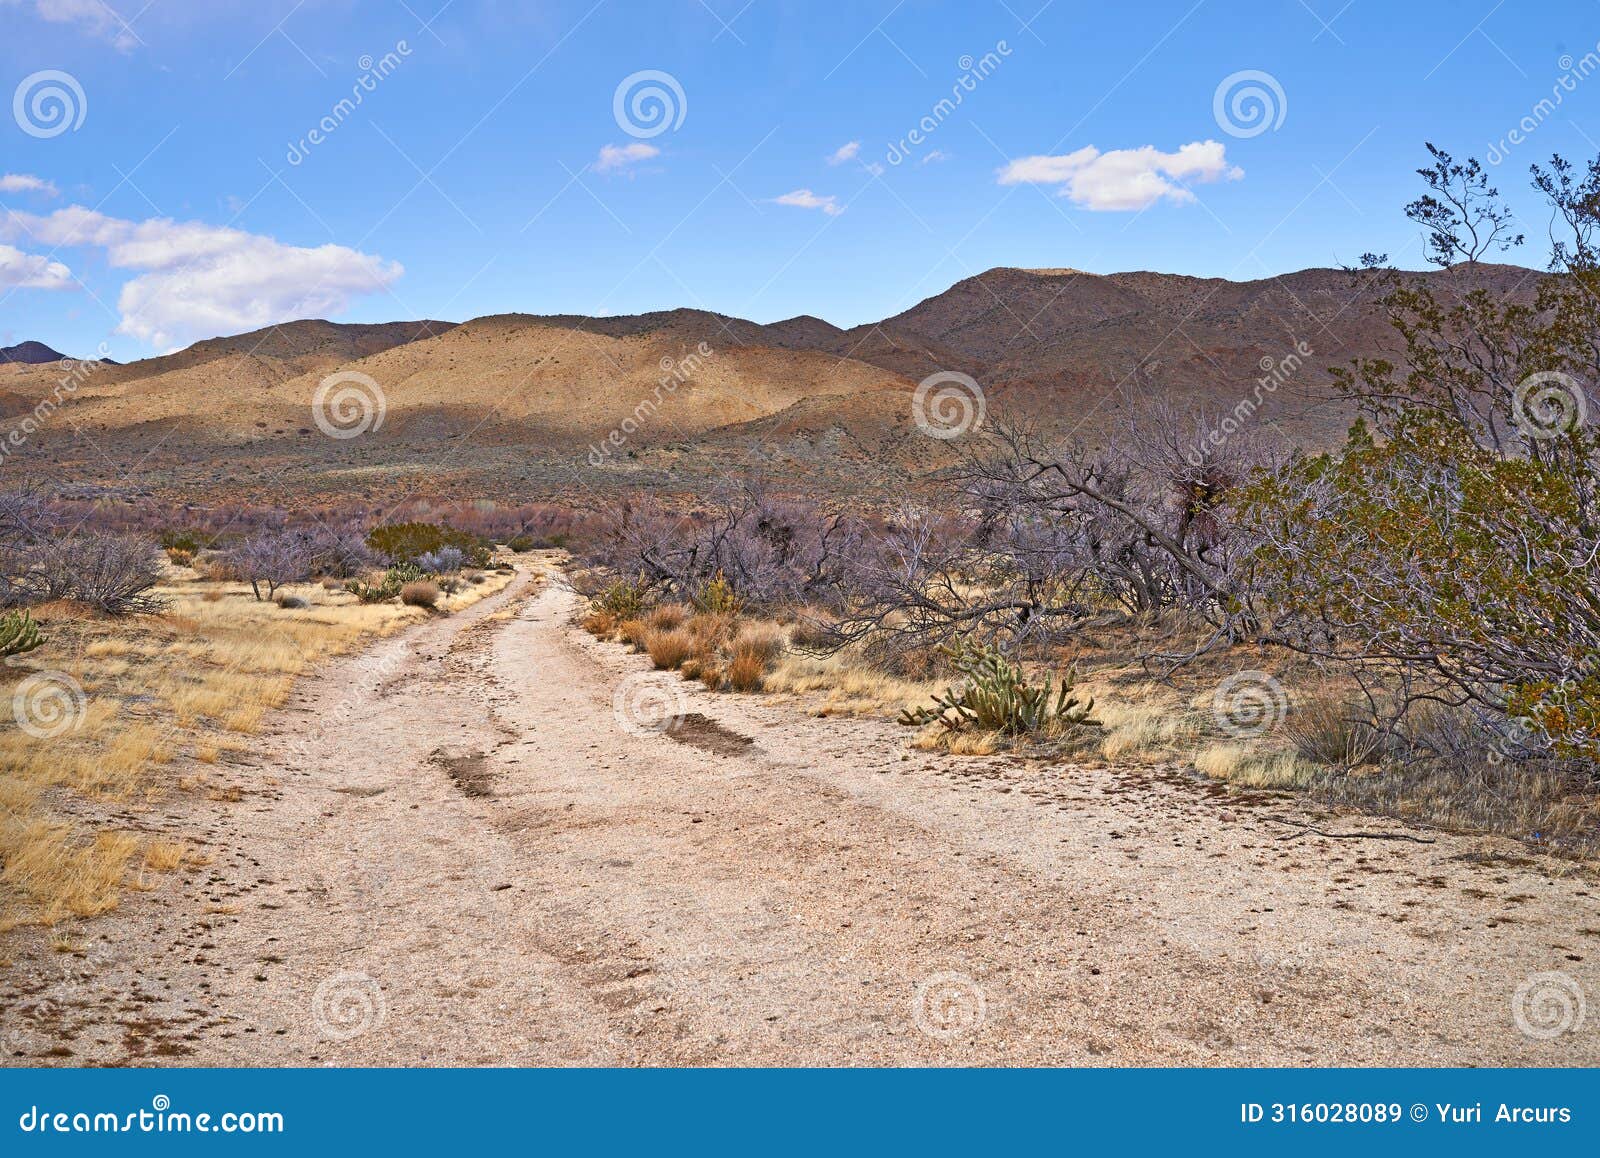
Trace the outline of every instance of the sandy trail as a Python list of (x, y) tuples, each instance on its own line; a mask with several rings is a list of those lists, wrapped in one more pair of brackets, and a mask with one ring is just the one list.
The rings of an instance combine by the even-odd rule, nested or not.
[(1597, 1064), (1600, 1015), (1547, 1041), (1518, 1030), (1513, 995), (1533, 975), (1552, 973), (1523, 1005), (1536, 1031), (1567, 984), (1600, 1000), (1600, 912), (1589, 873), (1527, 858), (1510, 842), (1440, 836), (1435, 843), (1288, 836), (1310, 822), (1338, 832), (1405, 832), (1387, 821), (1327, 816), (1285, 799), (1242, 800), (1178, 774), (1031, 764), (1007, 757), (946, 759), (905, 750), (905, 732), (885, 722), (811, 719), (791, 705), (716, 694), (660, 676), (703, 721), (673, 734), (633, 734), (613, 713), (613, 691), (649, 665), (570, 626), (575, 597), (555, 582), (523, 575), (501, 595), (390, 640), (305, 682), (238, 777), (242, 801), (189, 803), (163, 818), (176, 831), (203, 832), (216, 861), (175, 888), (95, 924), (85, 954), (5, 979), (7, 1062), (215, 1064)]

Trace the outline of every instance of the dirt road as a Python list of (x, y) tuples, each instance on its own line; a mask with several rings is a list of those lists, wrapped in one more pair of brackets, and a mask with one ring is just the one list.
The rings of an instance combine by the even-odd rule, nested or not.
[[(304, 683), (237, 777), (239, 802), (193, 801), (161, 817), (176, 832), (201, 833), (215, 861), (166, 893), (139, 898), (93, 926), (84, 953), (7, 980), (4, 1038), (10, 1063), (343, 1064), (1594, 1064), (1600, 1061), (1600, 1009), (1577, 1025), (1579, 993), (1600, 1001), (1600, 915), (1592, 876), (1552, 862), (1532, 863), (1508, 842), (1440, 836), (1435, 843), (1293, 835), (1310, 822), (1333, 832), (1405, 833), (1394, 823), (1311, 812), (1291, 799), (1244, 801), (1176, 772), (1098, 770), (912, 753), (892, 723), (811, 718), (792, 705), (704, 692), (570, 626), (575, 597), (547, 577), (523, 575), (502, 594), (389, 641)], [(635, 726), (651, 696), (680, 696), (690, 722), (667, 734)]]

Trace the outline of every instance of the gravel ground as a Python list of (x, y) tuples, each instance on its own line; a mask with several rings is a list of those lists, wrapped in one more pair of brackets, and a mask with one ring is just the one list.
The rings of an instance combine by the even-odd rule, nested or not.
[[(707, 693), (571, 626), (576, 597), (548, 576), (525, 574), (498, 596), (395, 637), (304, 682), (246, 760), (230, 769), (240, 800), (179, 799), (159, 810), (158, 823), (203, 843), (213, 862), (83, 928), (77, 953), (51, 953), (45, 937), (21, 938), (0, 981), (0, 1040), (9, 1064), (1024, 1065), (1597, 1064), (1600, 1014), (1580, 1021), (1582, 994), (1600, 1001), (1600, 903), (1588, 868), (1529, 856), (1511, 841), (1428, 833), (1264, 794), (1238, 796), (1174, 770), (1043, 765), (1009, 757), (953, 758), (907, 751), (905, 732), (884, 721), (811, 718), (791, 703)], [(664, 734), (634, 724), (662, 696), (688, 714), (687, 724)]]

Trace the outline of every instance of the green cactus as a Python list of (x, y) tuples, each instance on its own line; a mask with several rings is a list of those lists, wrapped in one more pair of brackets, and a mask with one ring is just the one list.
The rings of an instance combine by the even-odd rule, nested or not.
[(376, 585), (353, 579), (345, 582), (345, 590), (354, 595), (363, 604), (381, 603), (398, 596), (405, 584), (422, 578), (423, 573), (415, 563), (401, 563), (387, 568), (382, 581)]
[(907, 726), (922, 726), (936, 721), (952, 732), (971, 726), (983, 731), (995, 731), (1011, 735), (1035, 735), (1045, 730), (1099, 726), (1099, 722), (1089, 717), (1094, 705), (1092, 697), (1085, 703), (1071, 693), (1076, 679), (1071, 671), (1060, 674), (1058, 685), (1054, 674), (1046, 673), (1041, 683), (1030, 683), (1021, 666), (1009, 662), (998, 650), (962, 641), (940, 649), (966, 678), (966, 683), (936, 696), (933, 705), (904, 711), (897, 722)]
[(7, 612), (0, 616), (0, 658), (7, 658), (29, 652), (39, 647), (45, 641), (38, 631), (38, 626), (27, 610)]

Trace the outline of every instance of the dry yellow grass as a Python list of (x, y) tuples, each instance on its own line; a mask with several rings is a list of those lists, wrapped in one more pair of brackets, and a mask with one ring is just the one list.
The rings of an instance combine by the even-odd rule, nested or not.
[(1194, 753), (1193, 764), (1201, 773), (1239, 787), (1296, 789), (1305, 787), (1312, 770), (1292, 752), (1262, 750), (1241, 744), (1214, 744)]
[(941, 725), (935, 724), (918, 733), (908, 745), (915, 750), (944, 752), (953, 755), (978, 756), (994, 755), (1005, 746), (1005, 737), (997, 731), (953, 731)]
[(1102, 755), (1109, 761), (1150, 760), (1165, 760), (1192, 749), (1202, 732), (1204, 717), (1186, 707), (1171, 690), (1152, 683), (1111, 694), (1086, 684), (1079, 687), (1078, 694), (1095, 698), (1094, 718), (1101, 722), (1100, 746)]
[(823, 657), (801, 654), (786, 654), (764, 680), (768, 692), (803, 694), (826, 692), (826, 698), (811, 710), (818, 716), (860, 716), (899, 712), (928, 702), (934, 694), (944, 690), (945, 684), (904, 680), (866, 666), (844, 653)]
[[(0, 699), (9, 699), (18, 683), (33, 673), (64, 673), (83, 688), (65, 731), (46, 739), (7, 727), (0, 738), (0, 932), (23, 923), (53, 924), (69, 916), (93, 916), (113, 909), (122, 886), (156, 887), (151, 876), (203, 858), (178, 841), (145, 842), (128, 832), (130, 814), (176, 792), (202, 792), (214, 799), (239, 799), (239, 788), (210, 789), (203, 774), (182, 774), (174, 766), (188, 761), (199, 771), (260, 729), (265, 714), (288, 699), (295, 678), (319, 663), (429, 616), (427, 611), (392, 604), (362, 605), (349, 594), (308, 584), (285, 589), (311, 605), (294, 611), (254, 599), (244, 584), (210, 582), (176, 571), (160, 592), (170, 605), (158, 616), (113, 621), (61, 603), (38, 609), (47, 643), (9, 667), (0, 667)], [(484, 582), (439, 600), (438, 610), (455, 611), (502, 588), (511, 576), (492, 572)], [(137, 859), (138, 871), (129, 882), (129, 868)]]

